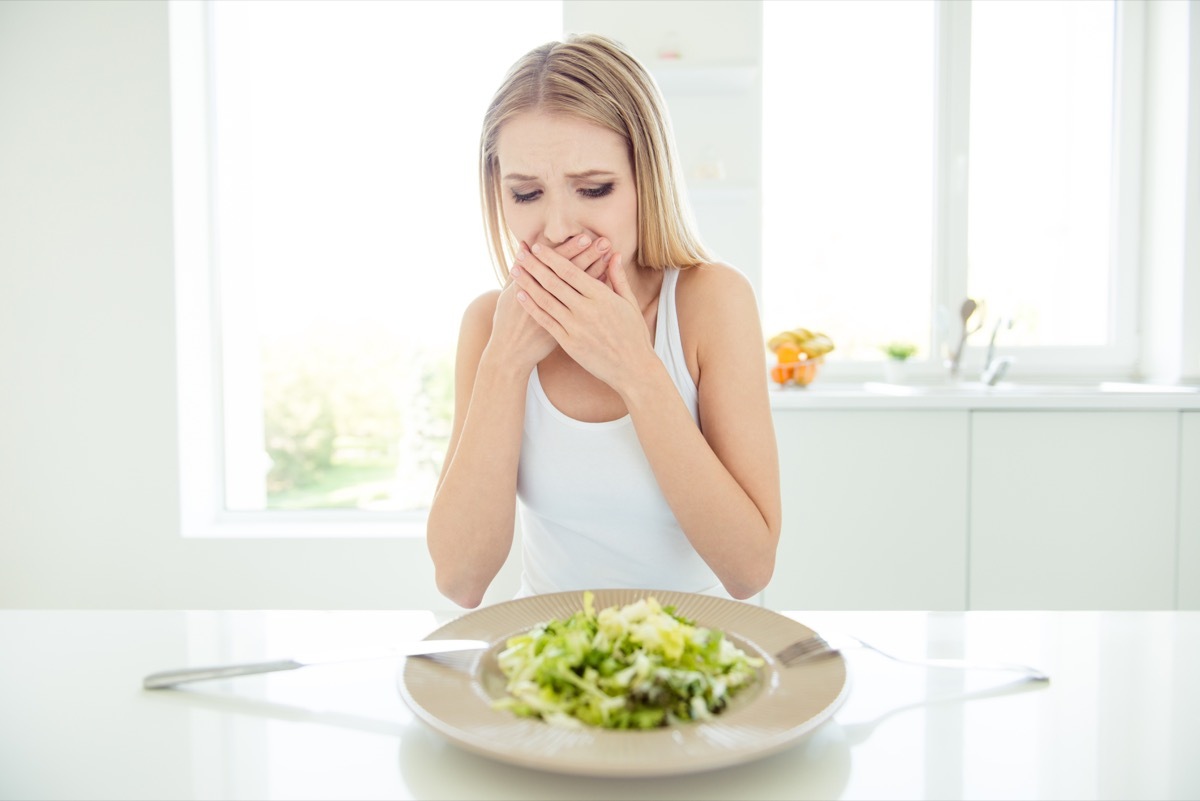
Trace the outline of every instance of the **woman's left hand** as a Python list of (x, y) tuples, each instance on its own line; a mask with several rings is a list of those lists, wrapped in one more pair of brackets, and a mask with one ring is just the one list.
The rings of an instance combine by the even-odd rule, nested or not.
[(518, 300), (535, 321), (548, 331), (568, 355), (592, 374), (620, 392), (625, 380), (639, 374), (642, 356), (653, 353), (649, 332), (636, 297), (629, 285), (622, 256), (614, 253), (609, 260), (606, 281), (597, 280), (548, 247), (535, 244), (532, 251), (521, 249), (513, 276), (520, 289)]

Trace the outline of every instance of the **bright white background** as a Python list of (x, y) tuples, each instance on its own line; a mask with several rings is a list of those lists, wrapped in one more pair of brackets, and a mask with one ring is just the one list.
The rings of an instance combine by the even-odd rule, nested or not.
[[(422, 540), (198, 541), (179, 537), (176, 373), (167, 8), (163, 2), (7, 2), (0, 5), (0, 367), (0, 603), (6, 607), (356, 608), (425, 606), (436, 596)], [(1170, 191), (1144, 193), (1145, 210), (1154, 222), (1142, 247), (1146, 263), (1163, 262), (1149, 294), (1183, 319), (1200, 320), (1198, 181), (1184, 182), (1200, 151), (1200, 88), (1180, 79), (1180, 64), (1197, 74), (1200, 13), (1176, 3), (1148, 5), (1147, 30), (1161, 59), (1147, 70), (1148, 138), (1156, 142), (1144, 172)], [(1195, 348), (1177, 339), (1158, 348), (1188, 375), (1200, 377)]]

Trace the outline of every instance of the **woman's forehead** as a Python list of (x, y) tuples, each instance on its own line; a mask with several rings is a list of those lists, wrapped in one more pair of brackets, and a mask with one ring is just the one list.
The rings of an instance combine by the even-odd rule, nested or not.
[(533, 178), (576, 177), (588, 172), (608, 172), (614, 174), (629, 174), (628, 148), (623, 137), (604, 127), (580, 118), (531, 110), (516, 115), (501, 126), (497, 140), (497, 152), (502, 178), (511, 174)]

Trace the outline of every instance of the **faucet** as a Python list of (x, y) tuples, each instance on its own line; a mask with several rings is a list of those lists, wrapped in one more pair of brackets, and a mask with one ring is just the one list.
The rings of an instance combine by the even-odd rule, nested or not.
[(995, 386), (1003, 377), (1015, 359), (1011, 357), (995, 357), (995, 344), (997, 336), (1001, 329), (1011, 330), (1013, 326), (1013, 319), (1001, 317), (997, 321), (992, 332), (981, 376), (981, 382), (988, 386)]

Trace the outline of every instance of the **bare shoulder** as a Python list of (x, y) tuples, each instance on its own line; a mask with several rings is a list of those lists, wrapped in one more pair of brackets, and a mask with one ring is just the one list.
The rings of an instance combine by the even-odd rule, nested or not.
[(728, 335), (728, 328), (758, 327), (758, 306), (753, 287), (742, 272), (727, 264), (714, 262), (682, 270), (678, 280), (676, 299), (682, 332), (687, 340), (689, 332), (693, 342), (702, 343), (705, 337)]
[(461, 319), (457, 348), (457, 356), (458, 370), (463, 373), (457, 377), (460, 382), (467, 381), (469, 375), (472, 380), (482, 354), (491, 337), (494, 317), (501, 290), (492, 290), (477, 297), (468, 304)]
[(728, 264), (713, 262), (682, 270), (678, 279), (676, 302), (680, 331), (685, 357), (692, 376), (699, 381), (705, 371), (704, 366), (714, 367), (714, 360), (727, 363), (729, 359), (746, 360), (762, 348), (758, 306), (753, 287), (743, 273)]
[(490, 290), (480, 295), (471, 301), (464, 312), (461, 325), (461, 333), (465, 336), (483, 336), (485, 340), (490, 336), (493, 320), (501, 290)]
[(704, 306), (709, 305), (719, 306), (731, 302), (755, 301), (752, 287), (745, 275), (734, 267), (720, 262), (713, 262), (682, 270), (678, 282), (677, 297), (682, 302)]
[(501, 290), (497, 289), (487, 291), (473, 299), (466, 309), (463, 320), (469, 319), (475, 321), (486, 319), (489, 323), (495, 312)]

